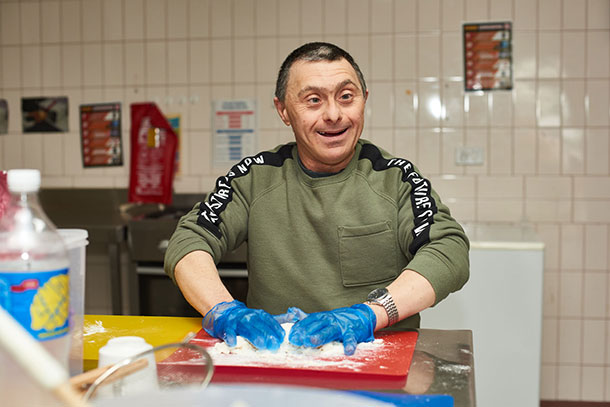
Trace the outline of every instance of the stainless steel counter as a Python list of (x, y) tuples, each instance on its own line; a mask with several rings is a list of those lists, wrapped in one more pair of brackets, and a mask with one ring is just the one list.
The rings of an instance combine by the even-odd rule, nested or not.
[(468, 330), (447, 330), (419, 329), (419, 335), (404, 391), (409, 394), (447, 394), (454, 397), (454, 407), (476, 407), (474, 366), (472, 332)]

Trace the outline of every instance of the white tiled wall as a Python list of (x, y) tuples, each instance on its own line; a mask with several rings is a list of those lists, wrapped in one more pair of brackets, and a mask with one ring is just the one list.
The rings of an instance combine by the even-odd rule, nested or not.
[[(0, 0), (0, 97), (8, 100), (10, 109), (9, 134), (0, 136), (0, 168), (35, 167), (42, 170), (45, 187), (126, 187), (128, 183), (129, 141), (129, 103), (147, 100), (156, 101), (165, 113), (181, 113), (184, 125), (182, 175), (174, 182), (177, 192), (207, 192), (223, 170), (211, 168), (210, 101), (217, 98), (256, 98), (259, 109), (259, 149), (267, 149), (292, 137), (277, 117), (272, 103), (275, 75), (286, 53), (307, 40), (327, 40), (347, 48), (361, 65), (370, 87), (365, 136), (394, 153), (411, 159), (429, 176), (458, 219), (465, 221), (533, 222), (546, 245), (542, 376), (542, 399), (610, 401), (610, 92), (610, 0), (20, 0)], [(514, 91), (467, 95), (462, 91), (461, 22), (509, 20), (514, 24)], [(122, 101), (125, 167), (84, 170), (81, 165), (77, 110), (80, 103)], [(20, 128), (20, 97), (41, 95), (70, 97), (70, 133), (22, 135)], [(460, 146), (483, 147), (485, 164), (474, 168), (454, 165), (455, 148)]]

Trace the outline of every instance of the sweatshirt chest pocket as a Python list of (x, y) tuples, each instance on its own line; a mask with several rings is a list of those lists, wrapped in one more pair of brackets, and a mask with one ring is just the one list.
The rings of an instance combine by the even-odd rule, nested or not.
[(338, 226), (340, 266), (342, 279), (344, 287), (368, 285), (393, 280), (398, 276), (396, 256), (397, 250), (397, 243), (389, 221), (369, 225), (357, 226)]

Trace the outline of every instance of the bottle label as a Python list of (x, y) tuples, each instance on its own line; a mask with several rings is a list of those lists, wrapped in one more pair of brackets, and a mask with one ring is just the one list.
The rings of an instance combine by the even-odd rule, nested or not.
[(8, 311), (21, 325), (37, 339), (41, 341), (55, 339), (66, 335), (69, 330), (69, 285), (68, 268), (50, 271), (23, 273), (12, 273), (0, 272), (0, 305)]

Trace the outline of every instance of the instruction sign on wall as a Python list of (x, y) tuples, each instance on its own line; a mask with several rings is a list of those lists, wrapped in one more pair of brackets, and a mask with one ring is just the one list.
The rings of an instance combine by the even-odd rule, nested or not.
[(253, 155), (257, 153), (256, 130), (257, 125), (256, 112), (256, 104), (254, 100), (219, 100), (213, 102), (213, 152), (212, 150), (213, 158), (214, 168), (226, 169), (242, 159), (244, 157)]

